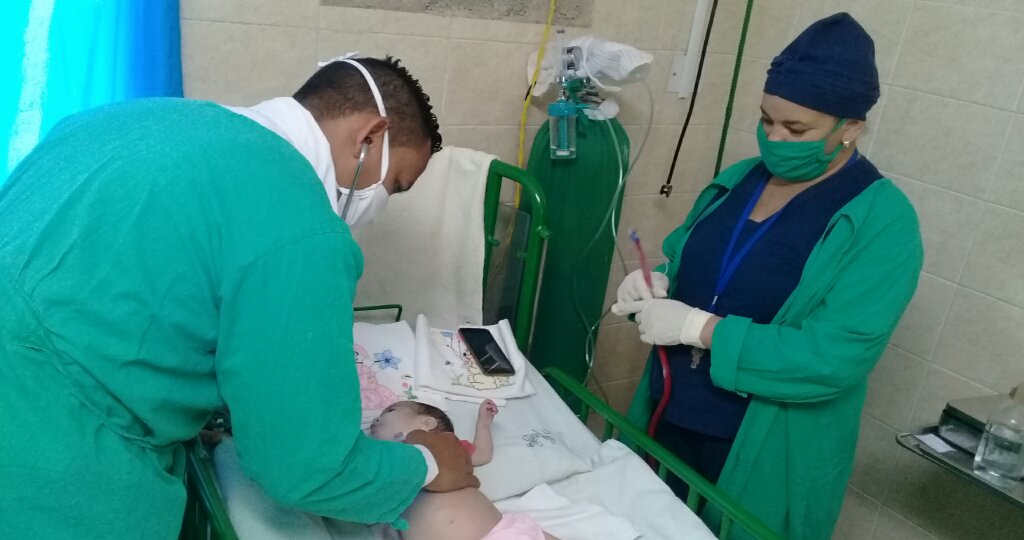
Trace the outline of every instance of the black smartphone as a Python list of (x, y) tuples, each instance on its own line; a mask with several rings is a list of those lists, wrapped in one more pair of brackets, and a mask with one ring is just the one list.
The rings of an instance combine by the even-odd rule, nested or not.
[(507, 376), (515, 374), (515, 370), (490, 331), (485, 328), (471, 328), (465, 327), (458, 330), (460, 335), (479, 365), (482, 372), (488, 375), (497, 376)]

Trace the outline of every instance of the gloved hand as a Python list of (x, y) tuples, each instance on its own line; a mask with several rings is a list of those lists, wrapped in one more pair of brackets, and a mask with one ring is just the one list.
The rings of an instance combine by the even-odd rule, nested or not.
[(707, 347), (700, 339), (701, 332), (706, 324), (713, 314), (690, 306), (680, 301), (665, 299), (654, 299), (635, 303), (639, 308), (635, 319), (639, 323), (640, 339), (646, 343), (667, 346), (683, 344), (701, 348)]
[(665, 274), (658, 272), (651, 272), (652, 287), (649, 288), (643, 276), (643, 271), (638, 269), (627, 275), (620, 285), (617, 291), (617, 302), (612, 308), (613, 312), (620, 315), (632, 312), (624, 308), (630, 304), (644, 300), (667, 297), (669, 285), (669, 278)]

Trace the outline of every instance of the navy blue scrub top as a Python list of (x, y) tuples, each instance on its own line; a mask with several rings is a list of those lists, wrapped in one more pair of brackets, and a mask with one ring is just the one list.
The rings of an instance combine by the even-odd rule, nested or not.
[[(866, 159), (856, 154), (843, 168), (828, 178), (794, 197), (741, 261), (717, 302), (714, 312), (718, 316), (734, 315), (746, 317), (759, 324), (770, 323), (798, 283), (807, 259), (833, 217), (840, 209), (883, 175)], [(672, 298), (707, 311), (712, 301), (727, 245), (750, 199), (770, 174), (763, 164), (757, 164), (729, 194), (723, 202), (695, 226), (682, 250)], [(671, 396), (663, 418), (672, 424), (715, 437), (734, 438), (748, 406), (748, 399), (713, 385), (710, 376), (711, 352), (705, 350), (697, 368), (692, 368), (691, 346), (667, 346), (672, 380)], [(651, 396), (656, 402), (662, 396), (663, 378), (659, 362), (655, 362), (652, 368)], [(738, 251), (762, 224), (748, 219), (743, 225), (736, 243)]]

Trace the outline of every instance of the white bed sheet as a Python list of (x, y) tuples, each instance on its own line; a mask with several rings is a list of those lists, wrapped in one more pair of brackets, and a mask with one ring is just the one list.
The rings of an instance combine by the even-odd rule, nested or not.
[[(641, 533), (641, 539), (714, 539), (713, 534), (668, 488), (646, 465), (641, 459), (617, 442), (601, 443), (585, 425), (578, 420), (553, 389), (532, 366), (528, 366), (529, 377), (538, 393), (527, 398), (511, 400), (499, 412), (492, 428), (497, 435), (499, 430), (520, 431), (541, 428), (559, 433), (564, 444), (581, 456), (591, 459), (593, 470), (575, 475), (551, 484), (553, 491), (571, 501), (596, 504), (628, 519)], [(270, 540), (303, 538), (358, 539), (381, 538), (380, 529), (323, 520), (275, 505), (242, 473), (232, 444), (222, 445), (216, 449), (214, 457), (218, 480), (229, 514), (241, 540)], [(478, 404), (450, 400), (449, 413), (460, 439), (473, 440)], [(562, 540), (575, 540), (571, 535)]]
[(555, 493), (579, 503), (590, 503), (610, 509), (620, 515), (628, 517), (633, 526), (639, 530), (643, 539), (715, 540), (715, 536), (706, 526), (657, 476), (644, 461), (618, 441), (611, 440), (604, 443), (594, 461), (593, 471), (574, 475), (551, 485)]

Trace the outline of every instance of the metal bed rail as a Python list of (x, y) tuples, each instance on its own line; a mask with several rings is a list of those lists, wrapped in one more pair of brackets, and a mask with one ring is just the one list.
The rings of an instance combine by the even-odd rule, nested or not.
[(533, 175), (523, 169), (496, 159), (489, 166), (484, 204), (484, 217), (485, 251), (483, 280), (486, 287), (493, 248), (502, 242), (495, 234), (500, 199), (502, 179), (507, 179), (521, 185), (523, 200), (530, 202), (523, 208), (528, 208), (530, 216), (529, 233), (525, 251), (517, 252), (516, 256), (524, 260), (524, 266), (515, 313), (514, 320), (510, 321), (517, 344), (524, 353), (528, 353), (543, 258), (543, 251), (550, 232), (546, 227), (546, 200), (539, 183)]
[(218, 486), (211, 456), (201, 440), (197, 438), (186, 446), (186, 461), (185, 482), (187, 497), (181, 532), (179, 536), (179, 540), (237, 540), (237, 536), (231, 523)]

